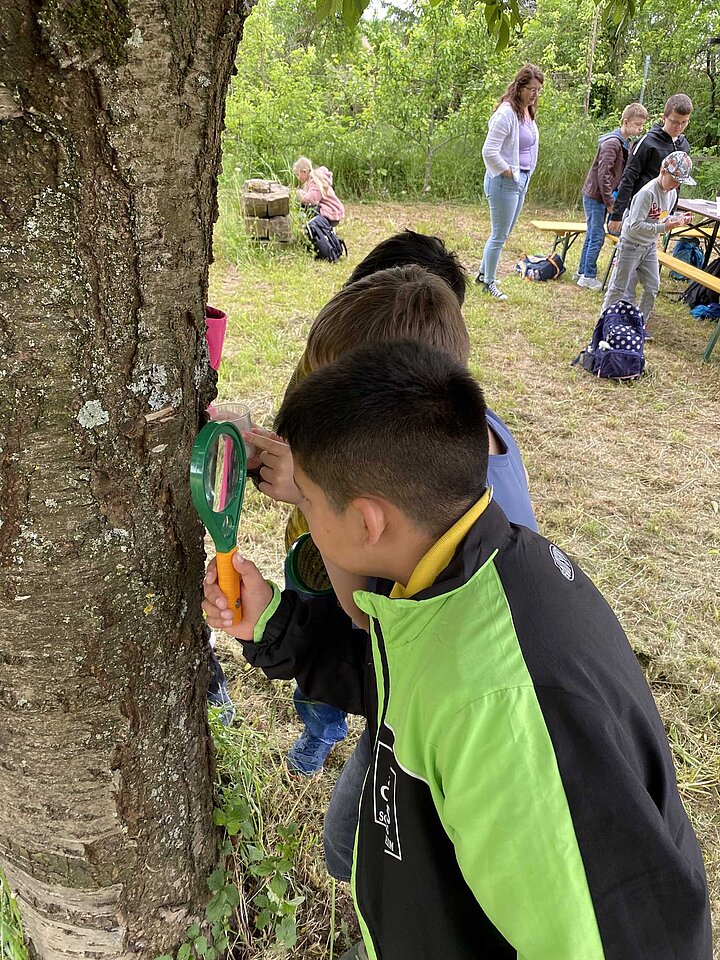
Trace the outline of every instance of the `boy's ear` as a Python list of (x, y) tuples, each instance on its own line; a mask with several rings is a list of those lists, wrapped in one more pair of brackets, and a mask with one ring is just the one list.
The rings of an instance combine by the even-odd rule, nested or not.
[(382, 499), (371, 497), (367, 498), (361, 497), (352, 501), (351, 505), (357, 512), (359, 522), (361, 526), (361, 535), (363, 546), (375, 546), (382, 536), (388, 523), (388, 514), (387, 505)]

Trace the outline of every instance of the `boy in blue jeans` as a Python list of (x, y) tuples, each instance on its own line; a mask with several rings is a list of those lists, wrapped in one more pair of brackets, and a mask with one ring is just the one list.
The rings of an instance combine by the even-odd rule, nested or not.
[(367, 618), (367, 631), (355, 630), (333, 597), (306, 601), (267, 582), (253, 563), (235, 553), (232, 563), (240, 575), (243, 619), (238, 625), (211, 576), (206, 579), (204, 609), (212, 626), (222, 627), (242, 641), (245, 657), (272, 678), (297, 678), (308, 695), (367, 717), (373, 753), (362, 794), (351, 881), (367, 960), (510, 960), (519, 956), (531, 960), (711, 960), (712, 950), (708, 891), (700, 849), (679, 797), (667, 735), (638, 661), (609, 605), (572, 558), (529, 528), (510, 523), (487, 489), (487, 423), (482, 392), (465, 367), (446, 353), (415, 341), (366, 344), (309, 376), (284, 402), (276, 423), (293, 450), (295, 478), (312, 537), (325, 560), (367, 582), (352, 598)]
[(602, 290), (602, 284), (597, 278), (597, 260), (605, 239), (605, 222), (612, 209), (617, 191), (629, 154), (631, 138), (639, 136), (648, 117), (647, 109), (640, 103), (632, 103), (623, 110), (620, 127), (600, 137), (597, 152), (582, 189), (583, 201), (587, 224), (586, 234), (578, 269), (577, 282), (579, 286), (594, 290)]

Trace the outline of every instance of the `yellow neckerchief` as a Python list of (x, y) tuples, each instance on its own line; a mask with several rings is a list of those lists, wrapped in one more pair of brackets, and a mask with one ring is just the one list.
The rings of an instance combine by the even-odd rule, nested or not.
[(409, 598), (431, 585), (450, 562), (459, 544), (492, 500), (492, 490), (490, 486), (476, 503), (435, 543), (416, 565), (406, 587), (399, 583), (395, 583), (390, 594), (390, 598)]

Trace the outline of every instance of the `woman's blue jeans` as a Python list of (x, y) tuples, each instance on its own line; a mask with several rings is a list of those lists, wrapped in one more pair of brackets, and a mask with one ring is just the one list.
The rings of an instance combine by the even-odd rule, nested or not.
[(520, 172), (518, 182), (501, 174), (493, 177), (486, 173), (484, 181), (484, 190), (489, 203), (491, 220), (491, 235), (485, 246), (479, 273), (486, 283), (496, 282), (497, 269), (501, 252), (521, 212), (530, 178), (530, 173)]
[(605, 220), (607, 211), (604, 203), (583, 195), (583, 202), (587, 224), (586, 234), (578, 269), (579, 274), (589, 278), (597, 278), (597, 260), (605, 239)]

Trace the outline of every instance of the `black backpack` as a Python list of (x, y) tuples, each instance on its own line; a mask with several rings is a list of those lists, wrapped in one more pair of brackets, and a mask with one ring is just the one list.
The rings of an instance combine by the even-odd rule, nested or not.
[(546, 257), (539, 255), (527, 255), (516, 264), (515, 271), (519, 273), (526, 279), (543, 282), (556, 279), (565, 272), (563, 257), (558, 253), (553, 253)]
[[(690, 310), (694, 309), (696, 306), (705, 305), (718, 302), (720, 298), (717, 292), (711, 290), (698, 282), (692, 282), (682, 296), (682, 300), (687, 304)], [(716, 258), (705, 268), (705, 272), (710, 274), (717, 278), (720, 278), (720, 258)]]
[(304, 224), (304, 229), (315, 252), (316, 258), (335, 262), (341, 258), (343, 251), (347, 257), (347, 248), (343, 240), (338, 238), (328, 219), (321, 214), (317, 214)]
[(571, 366), (581, 364), (586, 371), (600, 378), (633, 380), (641, 376), (645, 368), (644, 347), (645, 336), (643, 314), (634, 304), (621, 300), (608, 306), (601, 314), (596, 324), (590, 344), (572, 361)]

